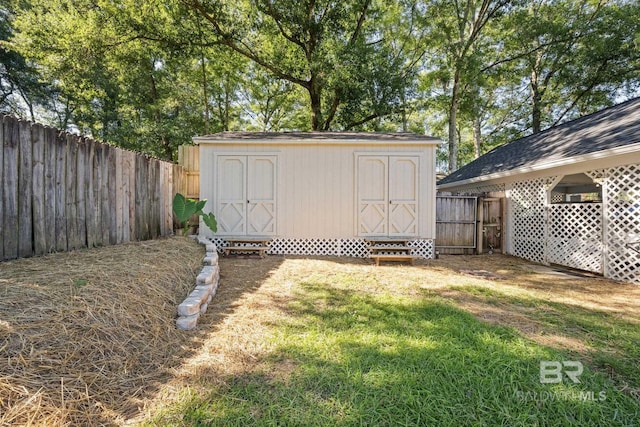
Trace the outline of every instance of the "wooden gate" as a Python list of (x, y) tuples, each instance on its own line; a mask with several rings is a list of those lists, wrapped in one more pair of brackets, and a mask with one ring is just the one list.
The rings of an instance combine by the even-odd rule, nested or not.
[(459, 254), (473, 253), (477, 246), (477, 208), (478, 198), (474, 196), (437, 195), (436, 200), (436, 240), (435, 247), (440, 253)]
[(477, 222), (480, 226), (478, 232), (478, 246), (475, 253), (487, 253), (502, 252), (503, 245), (504, 211), (504, 198), (489, 197), (479, 199), (479, 206)]

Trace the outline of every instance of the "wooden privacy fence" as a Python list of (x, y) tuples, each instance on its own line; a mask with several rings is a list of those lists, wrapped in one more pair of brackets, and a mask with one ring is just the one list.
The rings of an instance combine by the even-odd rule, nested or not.
[(199, 174), (199, 146), (189, 145), (182, 145), (178, 147), (178, 164), (184, 167), (182, 191), (180, 192), (186, 197), (196, 199), (200, 199)]
[(43, 254), (50, 252), (144, 240), (172, 234), (173, 226), (172, 199), (174, 194), (181, 189), (183, 178), (183, 167), (72, 134), (4, 115), (0, 120), (0, 176), (2, 183), (0, 190), (0, 261)]

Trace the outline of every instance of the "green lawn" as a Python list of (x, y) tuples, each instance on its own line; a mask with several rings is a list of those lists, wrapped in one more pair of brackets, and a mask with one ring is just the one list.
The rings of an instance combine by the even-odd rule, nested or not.
[[(250, 361), (229, 371), (215, 367), (216, 379), (199, 379), (197, 388), (184, 388), (177, 398), (155, 413), (147, 425), (296, 426), (416, 426), (472, 426), (637, 425), (640, 421), (640, 400), (627, 389), (640, 386), (638, 374), (640, 339), (638, 324), (601, 311), (581, 308), (539, 297), (535, 292), (514, 282), (504, 283), (509, 292), (501, 292), (491, 280), (465, 279), (452, 270), (435, 273), (424, 267), (385, 267), (377, 269), (368, 265), (326, 265), (318, 271), (292, 268), (280, 272), (277, 266), (261, 279), (254, 299), (237, 302), (237, 306), (255, 304), (252, 320), (246, 320), (246, 332), (255, 324), (257, 333), (242, 338), (260, 350), (245, 358)], [(566, 338), (578, 337), (589, 350), (578, 352), (537, 342), (509, 323), (482, 321), (459, 303), (460, 296), (482, 304), (488, 310), (495, 307), (521, 313), (549, 334), (561, 330)], [(561, 384), (540, 383), (540, 361), (579, 361), (585, 366), (577, 384), (565, 376)], [(272, 312), (267, 316), (256, 315), (261, 309)], [(452, 289), (459, 299), (446, 297)]]

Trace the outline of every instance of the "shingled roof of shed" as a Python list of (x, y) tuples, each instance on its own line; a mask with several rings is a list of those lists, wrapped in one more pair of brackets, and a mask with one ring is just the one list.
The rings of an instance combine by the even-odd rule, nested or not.
[(433, 137), (413, 133), (399, 132), (287, 132), (238, 132), (228, 131), (207, 135), (194, 137), (193, 140), (197, 143), (201, 142), (233, 141), (243, 142), (260, 141), (314, 141), (318, 142), (341, 141), (388, 141), (393, 142), (420, 141), (438, 143), (443, 142)]
[(623, 146), (640, 143), (640, 98), (635, 98), (625, 102), (551, 128), (539, 133), (518, 139), (497, 147), (439, 181), (438, 185), (459, 183), (476, 178), (502, 172), (506, 173), (538, 164), (566, 159), (568, 163), (575, 157)]

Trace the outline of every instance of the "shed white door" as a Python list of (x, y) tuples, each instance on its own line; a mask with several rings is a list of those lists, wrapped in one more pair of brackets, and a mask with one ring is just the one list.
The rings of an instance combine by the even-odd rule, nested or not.
[(365, 236), (418, 236), (418, 180), (419, 160), (418, 156), (358, 156), (357, 183), (358, 235)]
[(276, 157), (251, 155), (245, 156), (226, 156), (218, 156), (216, 194), (217, 218), (221, 234), (242, 236), (246, 235), (263, 236), (275, 234), (276, 196)]

